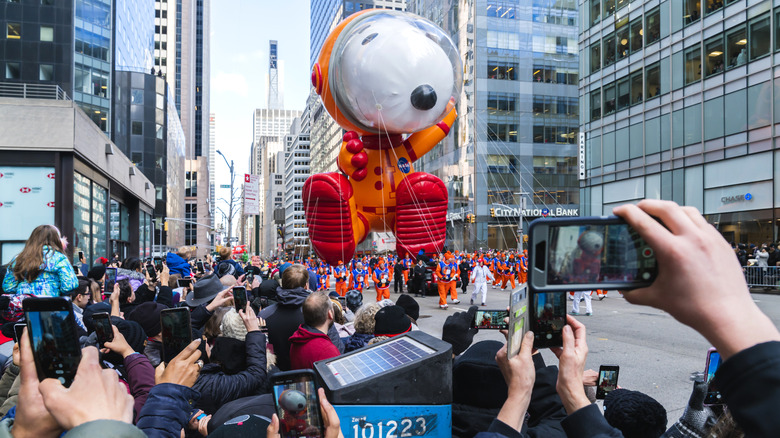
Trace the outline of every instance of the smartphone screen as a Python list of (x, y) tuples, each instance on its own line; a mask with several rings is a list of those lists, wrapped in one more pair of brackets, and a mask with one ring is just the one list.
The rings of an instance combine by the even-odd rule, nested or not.
[(708, 387), (706, 396), (704, 402), (705, 405), (714, 405), (723, 403), (721, 393), (716, 389), (713, 381), (717, 370), (722, 363), (722, 359), (719, 353), (712, 348), (708, 353), (706, 365), (705, 376)]
[(23, 331), (26, 326), (27, 325), (23, 323), (21, 324), (15, 324), (14, 327), (14, 341), (18, 344), (20, 339), (23, 334)]
[(615, 365), (602, 365), (599, 370), (597, 385), (596, 398), (603, 400), (607, 394), (617, 388), (619, 371), (619, 366)]
[(112, 326), (109, 314), (105, 312), (101, 312), (93, 314), (93, 321), (95, 326), (95, 330), (100, 348), (102, 348), (105, 343), (113, 341), (114, 335)]
[(204, 271), (204, 265), (202, 261), (198, 261), (196, 264), (198, 272), (203, 273)]
[(534, 348), (547, 348), (557, 346), (562, 346), (562, 330), (566, 322), (566, 295), (562, 293), (537, 293), (532, 293), (531, 315), (530, 328), (534, 333)]
[(594, 217), (574, 219), (545, 219), (534, 221), (531, 227), (529, 238), (531, 242), (531, 283), (537, 291), (567, 291), (601, 289), (630, 289), (649, 286), (657, 275), (657, 264), (653, 251), (637, 232), (619, 218)]
[(50, 378), (58, 379), (64, 386), (69, 387), (76, 373), (81, 357), (81, 349), (79, 345), (75, 320), (71, 302), (61, 298), (37, 298), (24, 300), (23, 305), (29, 335), (39, 380)]
[(508, 324), (504, 322), (504, 318), (508, 318), (509, 313), (505, 310), (478, 310), (476, 313), (474, 318), (471, 323), (471, 328), (501, 330), (508, 329)]
[(158, 271), (162, 271), (163, 269), (162, 262), (161, 258), (157, 257), (155, 257), (154, 260), (154, 265), (156, 270)]
[(80, 251), (78, 252), (79, 262), (84, 258), (84, 255), (83, 251)]
[(166, 364), (187, 347), (192, 340), (192, 334), (189, 308), (172, 308), (162, 310), (160, 315), (162, 334), (162, 343), (163, 359)]
[(117, 268), (106, 268), (106, 271), (104, 285), (104, 290), (105, 294), (110, 295), (112, 292), (113, 294), (114, 286), (116, 284), (117, 272)]
[(188, 278), (186, 279), (178, 279), (177, 282), (178, 287), (189, 288), (192, 282), (192, 280)]
[(245, 310), (248, 301), (246, 287), (234, 286), (232, 290), (236, 311)]
[(272, 377), (272, 381), (275, 405), (280, 424), (279, 431), (282, 438), (292, 438), (296, 437), (317, 438), (324, 436), (324, 428), (321, 416), (317, 391), (314, 381), (314, 373), (310, 370), (295, 371), (278, 373)]

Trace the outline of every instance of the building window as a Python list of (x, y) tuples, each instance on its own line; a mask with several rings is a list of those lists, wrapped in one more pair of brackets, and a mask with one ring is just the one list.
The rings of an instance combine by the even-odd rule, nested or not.
[(683, 0), (683, 16), (685, 25), (690, 24), (699, 20), (700, 18), (699, 6), (700, 6), (699, 0)]
[(600, 89), (590, 92), (591, 108), (591, 120), (593, 121), (597, 120), (601, 118), (601, 100)]
[(131, 92), (131, 104), (136, 105), (143, 105), (144, 103), (144, 90), (142, 89), (132, 89)]
[(776, 11), (775, 20), (775, 49), (776, 51), (780, 51), (780, 11), (779, 9), (777, 13)]
[(725, 67), (724, 62), (724, 57), (723, 38), (721, 34), (705, 42), (705, 50), (706, 56), (705, 63), (706, 67), (705, 74), (705, 78), (723, 72)]
[(600, 70), (601, 66), (601, 41), (599, 40), (590, 46), (590, 72), (594, 73)]
[(163, 140), (164, 138), (164, 129), (163, 125), (159, 124), (156, 124), (156, 138), (159, 139)]
[(685, 85), (687, 85), (701, 80), (701, 49), (699, 44), (685, 51)]
[(185, 245), (193, 245), (197, 244), (197, 226), (195, 222), (197, 222), (197, 204), (193, 203), (186, 203), (185, 206), (185, 218), (188, 222), (185, 222)]
[(633, 53), (638, 51), (642, 49), (643, 45), (643, 30), (641, 17), (633, 21), (630, 25), (630, 52)]
[(659, 40), (661, 35), (660, 22), (660, 7), (656, 7), (656, 8), (646, 14), (645, 19), (646, 39), (647, 37), (646, 44), (648, 45), (653, 43)]
[(488, 61), (487, 76), (490, 79), (517, 80), (517, 71), (518, 63), (509, 63), (501, 61)]
[(723, 6), (723, 0), (706, 0), (706, 14), (708, 14), (717, 10), (721, 9)]
[(496, 112), (501, 112), (503, 113), (516, 111), (517, 94), (501, 93), (488, 93), (487, 108), (489, 110), (489, 114), (496, 114)]
[(726, 58), (728, 61), (727, 69), (746, 64), (748, 55), (746, 50), (747, 44), (747, 38), (744, 25), (739, 27), (728, 32), (726, 38)]
[(591, 26), (599, 22), (601, 18), (601, 4), (600, 0), (591, 0), (590, 5), (591, 3)]
[(629, 52), (629, 28), (627, 19), (621, 20), (622, 27), (619, 28), (616, 33), (617, 55), (617, 59), (620, 60), (628, 56)]
[(603, 61), (604, 68), (614, 63), (615, 61), (616, 46), (615, 35), (611, 34), (604, 38)]
[(21, 24), (19, 23), (7, 23), (7, 30), (6, 37), (9, 39), (20, 39), (21, 37)]
[(511, 3), (500, 2), (492, 0), (488, 0), (487, 5), (486, 12), (488, 17), (492, 17), (510, 19), (515, 19), (515, 5)]
[(488, 123), (487, 138), (490, 141), (502, 141), (517, 142), (517, 125), (513, 124), (493, 123)]
[(54, 31), (53, 27), (47, 26), (41, 26), (40, 29), (40, 41), (45, 42), (50, 42), (54, 40)]
[(630, 87), (629, 78), (626, 78), (619, 81), (617, 86), (618, 90), (618, 105), (617, 110), (621, 110), (629, 106), (630, 102)]
[(659, 96), (661, 91), (660, 84), (660, 70), (659, 63), (655, 63), (651, 65), (646, 67), (645, 72), (645, 94), (648, 100)]
[(604, 0), (604, 16), (606, 17), (615, 13), (615, 0)]
[(134, 135), (143, 135), (143, 122), (139, 121), (132, 121), (131, 124), (131, 134)]
[(610, 115), (616, 111), (616, 91), (615, 84), (611, 84), (604, 87), (604, 115)]
[(6, 62), (6, 66), (5, 77), (7, 79), (20, 79), (20, 63)]
[(643, 92), (642, 73), (641, 69), (631, 74), (630, 87), (631, 105), (640, 104), (643, 100)]
[(750, 59), (751, 61), (761, 57), (769, 53), (770, 49), (770, 18), (768, 14), (751, 21), (749, 26), (750, 30), (750, 34), (749, 38), (750, 44)]
[(53, 65), (47, 64), (41, 64), (39, 67), (39, 80), (46, 81), (52, 81), (54, 78), (54, 69)]

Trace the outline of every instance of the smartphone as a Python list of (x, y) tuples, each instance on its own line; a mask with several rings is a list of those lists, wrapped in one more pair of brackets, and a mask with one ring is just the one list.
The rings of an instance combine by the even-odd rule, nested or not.
[(232, 290), (234, 301), (235, 307), (237, 312), (240, 310), (245, 310), (248, 302), (247, 292), (245, 287), (238, 286), (234, 286)]
[(26, 324), (22, 323), (18, 324), (14, 324), (14, 341), (18, 344), (23, 334), (23, 331), (26, 326)]
[(538, 219), (532, 222), (529, 229), (529, 283), (536, 292), (562, 292), (583, 290), (610, 289), (626, 290), (646, 287), (653, 283), (658, 273), (657, 262), (652, 249), (626, 222), (616, 216), (606, 217), (561, 218)]
[(93, 320), (99, 346), (101, 349), (105, 343), (113, 341), (114, 337), (113, 329), (109, 314), (105, 312), (101, 312), (93, 314)]
[(71, 302), (63, 298), (37, 298), (23, 300), (23, 306), (27, 327), (36, 366), (38, 377), (41, 381), (47, 378), (55, 378), (68, 388), (73, 381), (81, 358), (81, 350), (78, 340), (76, 323)]
[(533, 292), (531, 300), (530, 328), (534, 333), (534, 349), (547, 348), (551, 347), (562, 346), (562, 330), (566, 322), (566, 294), (561, 293), (539, 292)]
[(315, 373), (311, 370), (296, 370), (298, 371), (280, 372), (271, 377), (276, 411), (279, 419), (279, 432), (282, 438), (305, 437), (312, 438), (324, 437), (324, 427), (320, 411), (320, 407), (315, 380)]
[(149, 262), (146, 266), (146, 270), (148, 273), (151, 280), (156, 281), (157, 277), (157, 273), (154, 266), (150, 263)]
[(84, 255), (83, 251), (79, 251), (78, 254), (79, 260), (78, 258), (79, 262), (79, 264), (84, 257)]
[(509, 314), (506, 310), (478, 310), (475, 314), (474, 318), (471, 322), (471, 328), (486, 329), (504, 330), (508, 329), (508, 323), (504, 323), (504, 318), (508, 318)]
[(204, 265), (202, 261), (197, 261), (196, 265), (198, 272), (203, 273), (204, 271)]
[(600, 365), (596, 390), (596, 399), (605, 399), (606, 395), (617, 388), (619, 371), (619, 366), (615, 365)]
[(107, 295), (113, 294), (114, 286), (116, 284), (117, 272), (117, 268), (106, 268), (106, 271), (104, 283), (104, 293)]
[(159, 257), (154, 257), (154, 264), (156, 271), (162, 272), (161, 271), (163, 270), (162, 259)]
[(187, 279), (181, 278), (183, 279), (178, 279), (177, 282), (178, 287), (183, 288), (188, 288), (191, 286), (192, 280), (191, 278), (185, 278)]
[(190, 344), (192, 340), (192, 335), (190, 313), (189, 309), (182, 307), (162, 310), (160, 315), (162, 335), (162, 345), (163, 359), (166, 364), (174, 358)]
[(254, 275), (252, 272), (248, 272), (247, 274), (246, 272), (246, 285), (251, 288), (254, 281)]
[(704, 405), (709, 406), (723, 404), (722, 397), (719, 391), (715, 387), (713, 380), (716, 372), (722, 362), (722, 358), (716, 349), (712, 348), (708, 350), (705, 369), (705, 379), (708, 387), (704, 402)]

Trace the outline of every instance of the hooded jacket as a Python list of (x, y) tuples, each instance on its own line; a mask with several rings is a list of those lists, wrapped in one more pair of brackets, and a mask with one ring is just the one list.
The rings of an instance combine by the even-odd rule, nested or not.
[(189, 264), (181, 257), (176, 254), (169, 252), (166, 257), (166, 264), (169, 268), (170, 274), (180, 274), (183, 278), (187, 278), (191, 276), (191, 272)]
[[(259, 317), (266, 321), (266, 326), (268, 330), (268, 342), (270, 342), (277, 357), (276, 364), (281, 371), (291, 371), (290, 354), (290, 343), (289, 339), (303, 323), (302, 304), (310, 293), (303, 288), (285, 289), (279, 287), (277, 291), (277, 303), (266, 308), (260, 312)], [(340, 352), (344, 350), (337, 330), (332, 325), (327, 335)]]
[(339, 351), (333, 344), (327, 334), (307, 325), (301, 325), (289, 339), (291, 344), (290, 351), (290, 359), (292, 369), (313, 369), (313, 363), (317, 361), (339, 356)]

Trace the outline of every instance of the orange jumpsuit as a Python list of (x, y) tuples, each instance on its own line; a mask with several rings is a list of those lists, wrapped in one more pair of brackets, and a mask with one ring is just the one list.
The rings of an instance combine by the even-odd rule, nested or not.
[(439, 295), (439, 305), (443, 306), (447, 304), (446, 300), (448, 291), (454, 303), (458, 301), (456, 286), (456, 282), (459, 274), (459, 269), (455, 263), (446, 263), (440, 262), (437, 271), (438, 279), (437, 284)]
[(527, 282), (528, 262), (527, 256), (523, 255), (520, 259), (520, 269), (518, 273), (519, 277), (520, 284), (523, 284)]
[(504, 273), (501, 288), (504, 289), (506, 288), (507, 282), (511, 282), (511, 288), (515, 290), (515, 275), (516, 267), (514, 263), (510, 261), (505, 261), (507, 262), (503, 262), (503, 267)]
[(332, 268), (332, 274), (336, 280), (335, 291), (341, 296), (345, 296), (348, 290), (348, 274), (346, 266), (340, 264), (336, 267)]
[(376, 269), (374, 269), (372, 277), (377, 291), (377, 295), (376, 302), (380, 301), (383, 299), (390, 299), (389, 284), (389, 270), (386, 268), (381, 266)]

